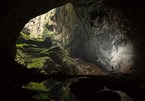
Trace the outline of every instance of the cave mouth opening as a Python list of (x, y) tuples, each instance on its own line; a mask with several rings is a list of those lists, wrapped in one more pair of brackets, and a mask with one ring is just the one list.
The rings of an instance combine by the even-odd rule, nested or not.
[(94, 4), (88, 5), (89, 9), (84, 5), (80, 6), (76, 4), (67, 3), (66, 5), (56, 8), (45, 14), (39, 16), (33, 19), (27, 24), (25, 26), (22, 30), (19, 38), (17, 41), (17, 53), (16, 60), (20, 63), (27, 65), (28, 68), (36, 67), (45, 71), (50, 72), (48, 71), (54, 72), (59, 71), (68, 74), (83, 74), (95, 75), (107, 73), (128, 73), (132, 72), (132, 68), (134, 68), (135, 57), (135, 47), (133, 37), (129, 27), (129, 21), (127, 17), (126, 12), (124, 12), (122, 8), (116, 6), (110, 7), (109, 4), (102, 3), (102, 5), (98, 6), (90, 6)]
[(15, 61), (16, 59), (17, 63), (21, 64), (27, 67), (28, 68), (36, 68), (40, 70), (40, 72), (44, 73), (49, 74), (60, 72), (64, 74), (71, 75), (103, 75), (106, 73), (100, 69), (94, 64), (86, 61), (82, 58), (70, 56), (70, 50), (67, 46), (69, 42), (68, 39), (72, 36), (68, 34), (70, 34), (72, 30), (71, 31), (71, 26), (73, 29), (73, 27), (74, 22), (72, 21), (77, 19), (72, 17), (75, 13), (72, 4), (69, 3), (65, 5), (57, 8), (55, 8), (46, 13), (36, 17), (30, 20), (24, 27), (21, 31), (16, 44), (17, 51)]
[[(97, 59), (108, 66), (109, 65), (105, 63), (113, 63), (114, 67), (118, 66), (126, 67), (124, 66), (130, 67), (130, 64), (124, 65), (122, 64), (127, 63), (133, 63), (128, 60), (134, 58), (133, 53), (134, 55), (133, 48), (135, 47), (137, 58), (135, 56), (136, 60), (137, 67), (144, 67), (144, 38), (142, 34), (145, 32), (142, 28), (144, 28), (144, 23), (143, 19), (137, 20), (130, 19), (133, 26), (129, 25), (128, 19), (124, 19), (124, 17), (121, 10), (127, 9), (123, 8), (117, 12), (116, 12), (121, 6), (117, 7), (114, 5), (108, 7), (114, 7), (117, 9), (111, 8), (110, 12), (110, 16), (106, 14), (101, 15), (97, 15), (98, 14), (97, 10), (95, 11), (97, 19), (91, 14), (92, 20), (96, 21), (89, 21), (89, 12), (90, 13), (95, 13), (87, 10), (88, 6), (87, 4), (77, 6), (77, 2), (76, 5), (76, 9), (77, 13), (81, 19), (75, 21), (79, 22), (81, 23), (74, 24), (76, 29), (81, 29), (78, 31), (87, 32), (89, 31), (82, 28), (88, 29), (93, 26), (93, 30), (96, 34), (91, 33), (91, 38), (88, 33), (86, 34), (82, 33), (78, 34), (79, 32), (73, 36), (77, 40), (71, 40), (72, 43), (67, 45), (73, 45), (75, 50), (71, 52), (77, 54), (75, 56), (83, 57), (86, 52), (85, 58)], [(18, 39), (17, 43), (17, 47), (18, 53), (17, 58), (22, 59), (27, 58), (27, 61), (20, 61), (21, 63), (25, 63), (30, 66), (29, 68), (38, 66), (39, 67), (41, 66), (46, 68), (39, 68), (39, 69), (43, 74), (45, 71), (53, 73), (57, 70), (66, 74), (84, 74), (84, 69), (76, 68), (73, 63), (75, 62), (59, 47), (55, 46), (48, 49), (45, 49), (43, 42), (46, 42), (52, 44), (49, 38), (43, 41), (41, 38), (37, 39), (38, 38), (33, 38), (33, 40), (29, 40), (29, 36), (22, 32), (20, 37), (26, 38), (23, 41)], [(97, 97), (106, 98), (106, 95), (110, 94), (110, 93), (106, 93), (101, 96), (103, 88), (109, 87), (111, 91), (118, 90), (124, 91), (126, 94), (131, 96), (135, 100), (144, 100), (144, 77), (140, 82), (140, 78), (133, 78), (133, 80), (129, 78), (112, 78), (106, 77), (102, 79), (100, 75), (99, 78), (88, 80), (89, 79), (79, 81), (78, 84), (74, 84), (74, 86), (71, 86), (78, 95), (78, 98), (82, 98), (86, 101), (91, 100), (88, 98), (93, 98), (97, 99)], [(5, 99), (9, 98), (16, 99), (22, 100), (22, 98), (27, 99), (28, 96), (33, 96), (22, 89), (23, 92), (21, 94), (20, 89), (22, 84), (21, 81), (23, 78), (23, 82), (28, 83), (23, 76), (27, 76), (27, 80), (30, 76), (26, 74), (22, 74), (18, 69), (13, 70), (11, 75), (8, 68), (4, 69), (8, 73), (4, 74), (8, 76), (6, 80), (3, 76), (0, 84), (2, 84), (1, 88), (2, 92), (8, 91), (1, 97)], [(68, 84), (67, 87), (61, 87), (67, 84), (63, 80), (62, 82), (53, 80), (48, 80), (41, 83), (36, 83), (31, 82), (28, 84), (28, 88), (34, 86), (34, 90), (43, 94), (49, 90), (51, 92), (46, 94), (46, 96), (38, 95), (38, 100), (41, 96), (46, 100), (54, 100), (63, 99), (67, 96), (66, 101), (79, 101), (71, 99), (72, 96), (67, 92), (69, 91)], [(18, 28), (21, 23), (16, 24), (18, 20), (14, 21), (14, 17), (20, 17), (20, 19), (26, 17), (18, 15), (25, 14), (24, 12), (20, 13), (20, 11), (30, 10), (24, 8), (28, 6), (24, 5), (19, 6), (25, 9), (17, 10), (19, 4), (24, 4), (22, 3), (16, 3), (17, 6), (15, 8), (15, 2), (14, 1), (10, 7), (15, 9), (9, 10), (10, 9), (4, 6), (4, 9), (7, 9), (6, 15), (1, 17), (5, 19), (5, 16), (12, 15), (10, 20), (6, 16), (6, 21), (8, 25), (4, 26), (4, 27), (9, 28), (13, 26), (13, 24), (9, 24), (9, 21), (13, 23), (13, 20)], [(145, 15), (143, 14), (138, 14), (142, 12), (141, 9), (139, 13), (135, 2), (135, 12), (129, 9), (124, 13), (129, 13), (132, 17), (141, 18), (137, 16)], [(15, 31), (16, 29), (8, 31), (4, 28), (1, 32), (6, 32), (3, 38), (8, 35), (12, 36), (11, 31)], [(90, 5), (95, 4), (95, 5), (90, 7), (96, 7), (97, 4), (90, 2), (95, 0), (90, 0), (92, 1), (88, 1)], [(11, 67), (11, 64), (9, 64), (7, 66), (7, 61), (1, 66), (6, 67), (8, 66)], [(1, 42), (7, 42), (6, 45), (8, 44), (7, 40), (12, 38), (7, 38), (2, 40)], [(110, 42), (109, 38), (117, 39)], [(89, 40), (84, 42), (83, 38), (87, 38)], [(96, 91), (101, 95), (96, 97)], [(10, 11), (16, 11), (17, 15), (14, 14)], [(35, 56), (35, 59), (31, 60), (31, 56)], [(46, 26), (51, 30), (52, 26)], [(10, 63), (8, 57), (4, 60), (8, 60), (8, 63)], [(18, 95), (24, 95), (19, 99)], [(35, 3), (34, 8), (37, 7), (37, 3)], [(111, 94), (108, 99), (113, 98)], [(83, 16), (80, 14), (86, 14), (87, 16)], [(144, 73), (144, 69), (139, 69)], [(107, 19), (109, 19), (109, 24), (107, 23)], [(40, 46), (42, 49), (38, 49), (38, 46)], [(126, 35), (125, 39), (122, 35)], [(100, 57), (96, 58), (97, 54)], [(128, 25), (124, 27), (125, 23)], [(85, 71), (86, 74), (90, 74), (89, 73)], [(59, 87), (62, 89), (58, 91)], [(130, 40), (131, 37), (134, 40)], [(62, 41), (66, 43), (66, 40)], [(99, 45), (96, 45), (97, 41)], [(133, 43), (136, 43), (134, 47)], [(41, 87), (41, 90), (37, 89)], [(77, 7), (80, 8), (78, 11)], [(35, 12), (30, 15), (32, 16)], [(45, 66), (42, 65), (44, 62)], [(32, 81), (31, 77), (29, 80)], [(94, 26), (96, 24), (99, 26)], [(68, 35), (73, 35), (72, 33)], [(47, 67), (52, 67), (48, 69)], [(89, 90), (89, 95), (87, 90)], [(55, 97), (58, 95), (60, 97)], [(83, 6), (83, 10), (81, 7)], [(26, 42), (25, 44), (22, 42)], [(65, 58), (61, 58), (64, 56)], [(100, 89), (98, 92), (98, 88)], [(105, 2), (104, 0), (101, 1)], [(129, 1), (125, 2), (128, 3)], [(11, 40), (8, 41), (12, 42)], [(100, 47), (93, 47), (98, 46)], [(48, 94), (50, 97), (49, 99)], [(84, 2), (87, 3), (87, 1)], [(81, 44), (84, 43), (84, 45)], [(76, 60), (79, 61), (79, 59)], [(37, 80), (38, 79), (36, 75)]]

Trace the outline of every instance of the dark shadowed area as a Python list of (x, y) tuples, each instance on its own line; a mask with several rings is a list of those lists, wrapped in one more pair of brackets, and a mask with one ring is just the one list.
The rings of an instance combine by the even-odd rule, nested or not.
[[(143, 1), (135, 0), (42, 0), (1, 0), (0, 3), (0, 62), (0, 101), (11, 101), (15, 100), (24, 101), (30, 100), (31, 101), (103, 101), (109, 100), (110, 101), (145, 101), (145, 58), (145, 39), (144, 41), (145, 33), (145, 9)], [(30, 29), (36, 32), (40, 29), (33, 27), (35, 30), (24, 27), (32, 24), (25, 25), (29, 21), (34, 24), (37, 23), (41, 25), (41, 21), (46, 25), (38, 27), (43, 28), (42, 35), (39, 33), (31, 33)], [(40, 16), (41, 17), (36, 18), (36, 22), (30, 19)], [(51, 16), (47, 12), (53, 9), (55, 10), (51, 12)], [(41, 14), (47, 13), (46, 16)], [(41, 18), (45, 19), (43, 22)], [(48, 15), (50, 16), (47, 20)]]

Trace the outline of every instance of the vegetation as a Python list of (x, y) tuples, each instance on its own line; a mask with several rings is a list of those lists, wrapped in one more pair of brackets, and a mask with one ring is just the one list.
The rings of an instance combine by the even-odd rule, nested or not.
[[(74, 66), (72, 59), (69, 57), (68, 53), (59, 46), (55, 46), (51, 44), (50, 45), (49, 37), (46, 38), (48, 38), (47, 42), (46, 40), (42, 40), (30, 39), (25, 33), (21, 33), (18, 43), (16, 44), (17, 50), (16, 61), (19, 63), (24, 65), (28, 68), (36, 68), (42, 73), (46, 74), (50, 74), (54, 73), (59, 72), (67, 74), (71, 74), (72, 70), (71, 67)], [(72, 101), (73, 98), (73, 101), (77, 101), (77, 100), (73, 94), (69, 91), (69, 86), (71, 83), (70, 81), (64, 82), (59, 82), (55, 80), (45, 80), (47, 81), (39, 82), (31, 82), (28, 84), (23, 86), (23, 88), (31, 90), (38, 92), (38, 94), (32, 97), (40, 101)]]
[(59, 82), (55, 80), (46, 80), (48, 81), (39, 82), (41, 83), (35, 82), (31, 82), (28, 84), (24, 86), (23, 87), (23, 88), (36, 91), (37, 93), (38, 91), (38, 94), (33, 96), (33, 98), (37, 99), (39, 101), (78, 101), (76, 97), (69, 91), (69, 85), (70, 85), (72, 81), (69, 81)]
[(30, 39), (28, 38), (30, 37), (26, 34), (22, 32), (20, 32), (21, 37), (25, 39), (26, 40)]

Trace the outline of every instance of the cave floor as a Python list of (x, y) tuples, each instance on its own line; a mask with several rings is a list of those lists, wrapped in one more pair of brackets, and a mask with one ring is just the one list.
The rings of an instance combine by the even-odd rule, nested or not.
[[(64, 75), (60, 73), (58, 73), (50, 75), (46, 75), (39, 73), (38, 73), (33, 69), (22, 69), (23, 67), (22, 67), (18, 69), (17, 67), (17, 72), (14, 70), (10, 71), (12, 72), (1, 73), (0, 88), (1, 92), (0, 96), (2, 100), (7, 101), (19, 100), (24, 101), (28, 100), (33, 101), (87, 101), (92, 99), (96, 99), (98, 101), (105, 101), (104, 97), (111, 100), (112, 101), (144, 101), (145, 99), (144, 94), (145, 96), (145, 79), (141, 79), (128, 75), (120, 75), (116, 74), (100, 75)], [(16, 65), (19, 67), (22, 65)]]
[[(59, 65), (64, 72), (60, 71), (52, 73), (44, 73), (39, 70), (43, 70), (39, 68), (27, 68), (24, 66), (19, 64), (13, 60), (9, 54), (5, 55), (4, 56), (2, 52), (3, 59), (1, 63), (0, 61), (1, 68), (0, 69), (0, 92), (1, 90), (0, 96), (0, 100), (5, 101), (18, 101), (16, 100), (23, 101), (90, 101), (90, 100), (94, 101), (94, 99), (98, 101), (107, 101), (104, 99), (108, 99), (111, 101), (145, 101), (145, 80), (143, 77), (139, 78), (133, 75), (127, 74), (114, 74), (105, 74), (101, 69), (100, 71), (99, 67), (91, 63), (85, 62), (84, 60), (76, 58), (71, 58), (67, 55), (58, 47), (54, 47), (47, 50), (43, 47), (43, 51), (39, 49), (41, 48), (36, 46), (32, 47), (25, 46), (26, 50), (25, 50), (21, 48), (23, 52), (28, 52), (29, 50), (29, 56), (31, 55), (32, 57), (28, 57), (30, 61), (28, 62), (32, 64), (28, 66), (37, 66), (39, 65), (34, 63), (38, 63), (35, 61), (33, 62), (33, 65), (30, 59), (35, 56), (35, 58), (38, 58), (44, 56), (50, 57), (51, 62), (47, 61), (49, 66), (49, 67), (54, 66), (52, 69), (59, 69), (57, 66)], [(56, 63), (54, 64), (49, 65), (51, 63)], [(50, 68), (43, 69), (46, 70)], [(42, 65), (42, 67), (44, 66), (46, 65)]]

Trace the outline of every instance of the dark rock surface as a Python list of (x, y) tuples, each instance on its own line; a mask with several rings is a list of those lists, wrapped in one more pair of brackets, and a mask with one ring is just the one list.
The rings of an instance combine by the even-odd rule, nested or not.
[[(1, 101), (8, 101), (19, 100), (24, 101), (28, 100), (33, 101), (32, 96), (32, 95), (36, 93), (34, 92), (22, 89), (22, 85), (34, 80), (34, 81), (39, 79), (40, 81), (40, 77), (42, 81), (43, 77), (44, 76), (39, 75), (39, 72), (37, 76), (37, 72), (32, 70), (33, 69), (29, 70), (22, 66), (17, 64), (14, 60), (16, 50), (15, 47), (17, 39), (24, 25), (32, 18), (36, 16), (44, 13), (50, 10), (55, 7), (57, 7), (71, 1), (72, 0), (59, 0), (55, 1), (51, 0), (43, 0), (45, 1), (37, 0), (36, 1), (30, 0), (21, 0), (23, 1), (17, 0), (12, 0), (14, 1), (8, 0), (1, 0), (0, 3), (0, 13), (1, 11), (0, 20), (0, 44), (1, 42), (0, 49), (0, 90), (2, 91), (1, 94), (3, 95), (0, 95)], [(32, 78), (34, 77), (35, 79)]]
[[(144, 31), (145, 33), (144, 26), (144, 18), (145, 14), (143, 12), (145, 11), (143, 3), (136, 0), (131, 1), (131, 0), (124, 1), (116, 0), (95, 0), (85, 1), (81, 1), (73, 2), (73, 7), (77, 17), (73, 18), (76, 19), (75, 24), (76, 26), (70, 36), (72, 38), (68, 44), (67, 42), (67, 47), (70, 47), (72, 56), (76, 56), (82, 58), (100, 65), (101, 68), (105, 71), (114, 71), (125, 72), (132, 71), (129, 69), (135, 69), (136, 73), (140, 74), (144, 74), (144, 55), (145, 57), (144, 48)], [(34, 1), (26, 1), (28, 0), (18, 1), (19, 0), (13, 1), (6, 0), (0, 2), (1, 6), (0, 10), (2, 11), (0, 18), (1, 19), (0, 23), (0, 40), (1, 44), (1, 48), (4, 52), (6, 51), (11, 54), (15, 54), (15, 44), (19, 34), (25, 23), (31, 18), (35, 17), (35, 16), (46, 12), (53, 8), (64, 4), (70, 1), (65, 0), (60, 2), (48, 0), (42, 2), (37, 0), (33, 6)]]
[[(143, 86), (141, 86), (143, 82), (139, 80), (135, 79), (130, 79), (130, 81), (128, 77), (121, 76), (119, 77), (113, 76), (103, 76), (99, 77), (95, 76), (93, 77), (89, 76), (92, 78), (83, 78), (79, 79), (77, 82), (71, 84), (70, 87), (70, 91), (73, 92), (80, 101), (90, 101), (88, 100), (95, 101), (104, 101), (108, 100), (115, 101), (144, 101), (145, 99), (145, 90)], [(120, 92), (126, 94), (122, 96), (121, 94)], [(121, 91), (119, 92), (117, 91)]]
[(96, 64), (100, 66), (101, 69), (108, 72), (112, 71), (119, 72), (132, 72), (135, 68), (135, 71), (139, 72), (143, 72), (140, 70), (144, 69), (144, 57), (145, 55), (143, 50), (145, 50), (144, 45), (145, 44), (144, 39), (143, 40), (145, 31), (143, 27), (144, 25), (144, 21), (145, 13), (144, 15), (145, 9), (143, 4), (142, 6), (142, 2), (135, 0), (131, 1), (131, 0), (124, 1), (118, 0), (80, 0), (78, 1), (71, 3), (73, 4), (68, 4), (64, 6), (59, 8), (56, 10), (56, 14), (54, 17), (56, 21), (59, 33), (63, 33), (62, 36), (63, 44), (66, 48), (70, 49), (70, 52), (72, 56), (82, 58), (90, 62), (96, 63)]
[[(72, 34), (74, 40), (70, 40), (70, 46), (73, 50), (71, 55), (80, 57), (96, 63), (102, 65), (105, 71), (112, 71), (112, 67), (117, 71), (127, 71), (123, 69), (130, 68), (134, 68), (137, 75), (143, 78), (145, 71), (144, 65), (145, 61), (144, 56), (145, 58), (145, 39), (144, 41), (145, 33), (145, 18), (145, 13), (144, 5), (143, 1), (135, 0), (77, 0), (77, 2), (72, 2), (77, 16), (78, 21), (77, 29), (77, 34)], [(12, 99), (10, 101), (20, 99), (16, 96), (20, 96), (26, 100), (32, 100), (31, 96), (36, 92), (27, 91), (21, 88), (22, 84), (25, 84), (31, 81), (36, 80), (44, 79), (41, 74), (37, 74), (33, 70), (29, 70), (19, 65), (14, 61), (15, 51), (15, 44), (21, 30), (27, 21), (36, 16), (44, 13), (55, 7), (57, 7), (71, 1), (71, 0), (42, 0), (3, 0), (0, 3), (0, 13), (1, 11), (0, 20), (0, 81), (0, 90), (4, 92), (5, 91), (10, 93), (3, 93), (0, 98), (5, 98), (5, 100)], [(107, 78), (104, 82), (105, 82), (109, 89), (120, 89), (127, 93), (131, 97), (138, 101), (145, 101), (144, 97), (145, 91), (143, 87), (140, 87), (140, 84), (136, 83), (139, 81), (126, 82), (119, 79), (115, 80)], [(118, 96), (115, 98), (119, 100), (118, 94), (111, 92), (107, 92), (111, 96)], [(97, 95), (101, 96), (107, 93), (103, 92)], [(113, 49), (116, 53), (115, 54), (111, 53)], [(122, 47), (125, 48), (125, 50), (122, 50)], [(113, 82), (115, 86), (113, 88)], [(91, 83), (94, 85), (94, 82)], [(119, 84), (122, 83), (122, 85)]]
[(4, 1), (0, 1), (0, 9), (1, 13), (0, 20), (0, 42), (1, 42), (4, 44), (0, 46), (6, 50), (9, 50), (14, 52), (15, 49), (14, 49), (16, 42), (17, 39), (21, 30), (22, 30), (24, 25), (31, 19), (41, 14), (45, 13), (55, 7), (57, 7), (71, 1), (72, 0), (57, 0), (59, 1), (47, 0), (43, 1), (43, 2), (39, 0), (35, 1), (31, 0), (33, 1), (24, 0), (22, 1), (16, 0), (12, 1), (8, 0), (2, 0)]

